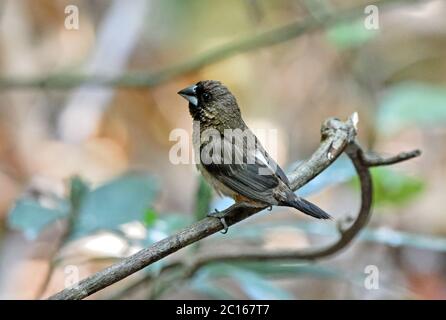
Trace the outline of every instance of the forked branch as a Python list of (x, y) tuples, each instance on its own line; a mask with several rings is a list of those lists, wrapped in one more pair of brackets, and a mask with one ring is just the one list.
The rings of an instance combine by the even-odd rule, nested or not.
[[(290, 183), (293, 190), (297, 190), (315, 177), (334, 162), (345, 151), (353, 163), (360, 180), (361, 188), (361, 207), (358, 215), (347, 229), (340, 226), (340, 238), (332, 244), (321, 248), (311, 248), (298, 251), (280, 252), (256, 252), (240, 254), (212, 256), (205, 256), (196, 260), (189, 269), (189, 273), (193, 273), (204, 264), (211, 261), (292, 259), (305, 260), (314, 260), (333, 255), (345, 248), (365, 225), (369, 219), (371, 213), (372, 195), (372, 182), (369, 170), (371, 166), (390, 164), (410, 159), (421, 154), (418, 150), (401, 154), (388, 159), (367, 156), (355, 141), (356, 133), (357, 114), (355, 113), (345, 122), (333, 118), (326, 120), (322, 126), (322, 140), (320, 146), (309, 159), (289, 174)], [(50, 299), (82, 299), (117, 282), (151, 264), (189, 245), (224, 229), (218, 218), (205, 218), (160, 241), (113, 265), (88, 277), (77, 284), (62, 291), (50, 297)], [(227, 214), (226, 219), (228, 226), (235, 224), (264, 209), (265, 208), (243, 208), (232, 206), (225, 210)]]

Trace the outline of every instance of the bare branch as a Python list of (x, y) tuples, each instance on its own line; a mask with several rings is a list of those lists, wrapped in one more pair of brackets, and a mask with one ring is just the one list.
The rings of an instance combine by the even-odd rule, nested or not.
[[(362, 161), (364, 157), (361, 149), (357, 143), (352, 142), (345, 150), (352, 161), (359, 177), (361, 186), (361, 205), (359, 213), (349, 228), (340, 232), (340, 238), (334, 243), (322, 248), (308, 248), (310, 249), (271, 251), (267, 250), (255, 251), (250, 250), (245, 252), (238, 250), (227, 252), (219, 252), (198, 256), (193, 262), (188, 264), (185, 277), (191, 277), (203, 266), (209, 263), (214, 262), (241, 261), (260, 261), (283, 260), (316, 260), (323, 257), (328, 257), (335, 253), (338, 253), (348, 245), (351, 241), (366, 224), (371, 214), (372, 192), (372, 181), (367, 165)], [(343, 130), (336, 133), (343, 135)]]
[[(361, 189), (362, 199), (360, 210), (356, 217), (348, 219), (354, 221), (344, 221), (350, 223), (350, 227), (344, 230), (342, 224), (339, 224), (340, 238), (332, 244), (326, 247), (303, 250), (286, 250), (274, 251), (262, 249), (255, 251), (251, 249), (247, 250), (241, 250), (237, 248), (223, 251), (202, 253), (197, 254), (192, 261), (172, 261), (163, 267), (162, 272), (175, 267), (184, 267), (185, 271), (182, 278), (185, 279), (193, 277), (198, 270), (211, 263), (220, 262), (242, 262), (285, 260), (290, 261), (309, 261), (328, 257), (335, 253), (337, 254), (347, 247), (363, 228), (369, 219), (371, 214), (372, 188), (372, 181), (367, 168), (378, 165), (388, 165), (411, 159), (420, 155), (420, 150), (416, 150), (409, 152), (403, 152), (395, 156), (387, 158), (375, 155), (364, 154), (358, 144), (352, 143), (346, 151), (355, 166), (361, 182)], [(138, 288), (151, 279), (149, 276), (144, 276), (113, 296), (115, 298), (121, 297)]]
[[(169, 255), (176, 251), (223, 229), (222, 225), (218, 219), (212, 218), (205, 218), (171, 236), (166, 238), (107, 268), (81, 281), (76, 285), (66, 289), (54, 295), (49, 299), (81, 299), (116, 282)], [(310, 159), (296, 169), (289, 177), (293, 190), (300, 188), (311, 180), (332, 163), (343, 152), (347, 145), (353, 141), (356, 134), (355, 127), (351, 119), (345, 122), (335, 119), (328, 119), (322, 126), (323, 139), (319, 147)], [(262, 210), (262, 208), (240, 207), (234, 205), (225, 210), (227, 212), (226, 221), (229, 226), (239, 222)]]
[(421, 155), (421, 150), (412, 150), (414, 151), (407, 152), (403, 152), (399, 154), (392, 157), (385, 158), (381, 156), (371, 153), (365, 154), (362, 161), (368, 166), (370, 167), (388, 165), (394, 164), (411, 159), (417, 157)]
[[(291, 187), (295, 190), (303, 186), (331, 164), (344, 150), (352, 161), (359, 176), (361, 185), (361, 207), (358, 215), (351, 226), (341, 233), (340, 239), (333, 244), (322, 248), (312, 248), (299, 251), (270, 253), (263, 252), (247, 253), (243, 256), (238, 255), (217, 257), (210, 257), (196, 261), (188, 272), (193, 274), (199, 267), (211, 260), (223, 259), (228, 260), (234, 259), (253, 260), (291, 259), (306, 260), (314, 260), (323, 257), (327, 257), (344, 249), (365, 225), (370, 217), (372, 198), (372, 182), (368, 168), (370, 163), (377, 163), (365, 155), (360, 147), (354, 140), (356, 133), (356, 123), (357, 115), (353, 114), (346, 123), (334, 118), (326, 120), (322, 127), (322, 141), (319, 147), (310, 159), (296, 169), (289, 176)], [(218, 219), (212, 218), (206, 218), (168, 237), (105, 269), (81, 281), (76, 285), (54, 295), (49, 299), (82, 299), (181, 249), (223, 229), (222, 225)], [(239, 222), (264, 209), (261, 208), (240, 207), (234, 205), (225, 210), (227, 212), (226, 221), (229, 226)], [(402, 160), (410, 158), (414, 153), (404, 153), (390, 159), (397, 158)], [(380, 159), (384, 163), (392, 163), (389, 159)]]
[[(25, 78), (6, 76), (0, 77), (0, 89), (35, 88), (39, 89), (42, 88), (65, 89), (75, 87), (84, 84), (95, 86), (130, 87), (150, 87), (158, 85), (178, 76), (193, 72), (203, 67), (220, 61), (241, 53), (247, 52), (281, 43), (319, 29), (323, 27), (329, 27), (343, 21), (349, 20), (364, 14), (364, 7), (367, 5), (363, 3), (352, 8), (343, 10), (340, 12), (325, 12), (320, 14), (317, 19), (312, 17), (261, 33), (228, 43), (213, 49), (188, 61), (168, 67), (157, 72), (128, 74), (117, 77), (110, 77), (102, 75), (74, 74), (56, 74), (42, 77), (30, 78)], [(385, 6), (401, 2), (409, 3), (420, 1), (418, 0), (376, 0), (366, 4), (379, 6), (381, 10)]]

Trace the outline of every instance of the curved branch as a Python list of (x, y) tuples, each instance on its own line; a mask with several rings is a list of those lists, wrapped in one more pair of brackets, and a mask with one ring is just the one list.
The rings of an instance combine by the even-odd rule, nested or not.
[[(162, 268), (162, 272), (178, 267), (183, 267), (186, 269), (181, 279), (187, 279), (193, 277), (198, 270), (211, 263), (219, 262), (250, 261), (248, 262), (261, 261), (286, 260), (302, 260), (307, 261), (329, 256), (339, 252), (346, 248), (362, 229), (369, 219), (371, 214), (370, 206), (372, 198), (372, 183), (368, 169), (370, 167), (395, 164), (421, 155), (421, 150), (416, 150), (409, 152), (403, 152), (392, 157), (386, 158), (375, 155), (364, 154), (359, 146), (354, 142), (350, 148), (346, 150), (355, 166), (360, 178), (362, 199), (360, 209), (355, 221), (346, 231), (340, 230), (340, 238), (334, 243), (326, 247), (304, 251), (300, 250), (290, 250), (272, 251), (263, 249), (253, 252), (252, 249), (248, 250), (240, 250), (236, 248), (230, 251), (199, 254), (191, 261), (173, 261), (169, 263)], [(151, 275), (148, 274), (133, 282), (124, 289), (113, 295), (111, 299), (117, 299), (138, 288), (151, 279)]]
[[(168, 237), (101, 271), (81, 281), (74, 286), (66, 289), (50, 297), (50, 299), (82, 299), (130, 275), (176, 251), (223, 229), (222, 225), (218, 219), (207, 217), (173, 235)], [(322, 135), (323, 139), (319, 147), (309, 160), (295, 170), (289, 177), (291, 185), (294, 190), (304, 185), (332, 163), (344, 150), (347, 145), (354, 140), (356, 134), (355, 121), (357, 117), (356, 112), (346, 123), (336, 119), (329, 119), (322, 125)], [(234, 205), (225, 210), (227, 214), (225, 219), (229, 227), (264, 209), (261, 208), (242, 208)]]
[[(289, 175), (290, 184), (295, 191), (307, 183), (335, 161), (340, 154), (345, 151), (353, 162), (361, 182), (362, 202), (360, 212), (351, 227), (341, 232), (341, 238), (332, 245), (326, 247), (287, 253), (277, 253), (277, 259), (298, 258), (309, 260), (329, 256), (346, 247), (367, 222), (370, 215), (372, 196), (372, 184), (366, 157), (359, 146), (354, 140), (356, 135), (357, 114), (355, 113), (345, 122), (332, 118), (325, 121), (322, 127), (322, 140), (320, 146), (312, 156)], [(50, 297), (50, 299), (82, 299), (106, 287), (183, 248), (223, 229), (222, 225), (218, 219), (212, 218), (205, 218), (171, 236), (166, 238), (107, 268), (81, 281), (74, 286), (66, 289)], [(239, 222), (260, 211), (265, 208), (242, 207), (234, 205), (225, 210), (226, 214), (225, 219), (229, 226)], [(247, 259), (262, 259), (266, 257), (261, 254), (247, 255)], [(404, 160), (404, 155), (400, 160)], [(268, 259), (272, 258), (269, 254)]]
[(414, 151), (407, 152), (403, 152), (394, 156), (386, 158), (383, 157), (372, 153), (362, 155), (362, 160), (367, 166), (371, 167), (389, 165), (394, 164), (411, 159), (417, 157), (421, 155), (421, 151), (419, 150), (412, 150)]
[(322, 248), (314, 248), (302, 249), (298, 251), (294, 250), (275, 252), (268, 251), (256, 252), (244, 252), (243, 255), (238, 252), (234, 252), (223, 256), (216, 254), (204, 256), (196, 261), (189, 272), (193, 273), (204, 264), (215, 261), (226, 260), (255, 260), (259, 261), (266, 260), (285, 260), (289, 259), (298, 260), (315, 260), (322, 257), (327, 257), (345, 248), (367, 222), (371, 214), (372, 192), (372, 182), (368, 167), (364, 165), (360, 159), (359, 155), (362, 151), (357, 144), (353, 143), (347, 147), (346, 151), (353, 163), (359, 176), (361, 187), (361, 205), (359, 213), (353, 224), (347, 229), (341, 232), (340, 238), (334, 243)]
[[(245, 251), (235, 250), (228, 252), (209, 253), (196, 257), (192, 262), (186, 263), (186, 271), (184, 277), (187, 278), (191, 277), (202, 267), (210, 263), (217, 262), (240, 261), (260, 261), (283, 260), (305, 260), (305, 261), (328, 257), (345, 249), (358, 234), (367, 223), (371, 215), (371, 209), (373, 190), (371, 176), (369, 172), (369, 167), (393, 164), (408, 160), (421, 155), (421, 150), (416, 150), (409, 152), (403, 152), (395, 156), (387, 158), (380, 157), (376, 155), (370, 156), (365, 154), (356, 142), (352, 142), (345, 150), (354, 165), (360, 181), (361, 191), (361, 204), (358, 215), (354, 218), (354, 222), (346, 230), (340, 228), (340, 238), (332, 244), (319, 248), (292, 250), (284, 250), (272, 252), (268, 250), (263, 250), (254, 252), (251, 250)], [(164, 267), (170, 268), (179, 264), (178, 260)]]

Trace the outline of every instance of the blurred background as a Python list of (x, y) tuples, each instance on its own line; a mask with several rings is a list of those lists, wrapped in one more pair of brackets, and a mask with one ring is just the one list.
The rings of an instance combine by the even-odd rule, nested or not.
[[(359, 141), (365, 148), (387, 156), (420, 147), (423, 156), (394, 166), (373, 169), (374, 190), (374, 213), (367, 227), (348, 249), (334, 257), (313, 263), (296, 261), (210, 262), (189, 273), (188, 266), (199, 255), (237, 250), (240, 254), (262, 250), (274, 252), (330, 243), (337, 237), (336, 223), (313, 221), (291, 209), (279, 208), (256, 215), (229, 229), (228, 235), (213, 235), (89, 297), (93, 299), (240, 299), (441, 299), (446, 298), (446, 217), (443, 203), (446, 192), (446, 1), (378, 1), (379, 29), (364, 28), (366, 2), (350, 0), (241, 0), (217, 1), (143, 0), (56, 0), (0, 0), (0, 299), (39, 299), (54, 293), (203, 217), (208, 211), (230, 205), (230, 200), (218, 198), (201, 179), (193, 164), (171, 164), (168, 152), (176, 142), (169, 140), (170, 131), (179, 127), (191, 132), (192, 124), (186, 102), (175, 92), (202, 79), (218, 79), (228, 86), (237, 98), (246, 122), (251, 128), (274, 129), (278, 132), (277, 161), (287, 172), (312, 154), (320, 142), (320, 125), (328, 116), (344, 119), (357, 110), (359, 117)], [(356, 215), (359, 205), (359, 188), (349, 159), (341, 157), (325, 172), (299, 191), (338, 219)], [(379, 273), (378, 286), (366, 286), (371, 269)]]

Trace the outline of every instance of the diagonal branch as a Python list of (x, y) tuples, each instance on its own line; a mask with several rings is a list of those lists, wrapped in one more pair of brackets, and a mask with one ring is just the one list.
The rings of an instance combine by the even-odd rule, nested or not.
[[(76, 285), (66, 289), (54, 295), (49, 299), (82, 299), (130, 275), (176, 251), (223, 229), (222, 225), (218, 219), (212, 218), (205, 218), (171, 236), (166, 238), (107, 268), (81, 281)], [(329, 119), (322, 125), (323, 139), (319, 147), (309, 160), (299, 167), (289, 176), (291, 184), (294, 190), (304, 185), (332, 163), (343, 151), (349, 142), (353, 141), (356, 134), (355, 125), (351, 119), (344, 123), (336, 119)], [(229, 226), (241, 221), (262, 210), (262, 208), (241, 208), (234, 205), (225, 210), (227, 212), (226, 221)]]
[[(365, 154), (357, 143), (353, 143), (346, 150), (350, 157), (360, 177), (362, 198), (359, 212), (354, 221), (347, 230), (344, 230), (341, 224), (339, 224), (340, 238), (332, 244), (326, 247), (303, 250), (286, 250), (274, 251), (262, 249), (255, 251), (251, 250), (242, 250), (235, 248), (225, 251), (200, 253), (191, 260), (175, 260), (167, 264), (162, 268), (162, 272), (179, 267), (184, 267), (184, 271), (181, 279), (188, 279), (192, 277), (203, 267), (211, 263), (224, 262), (281, 261), (287, 260), (298, 261), (309, 261), (324, 257), (328, 257), (345, 249), (364, 227), (371, 215), (372, 183), (368, 168), (370, 167), (394, 164), (408, 160), (418, 156), (422, 153), (419, 149), (409, 152), (404, 152), (392, 157), (384, 158), (374, 154)], [(122, 290), (114, 294), (110, 299), (117, 299), (128, 294), (141, 286), (145, 283), (153, 278), (152, 274), (147, 274), (138, 279)]]
[[(352, 142), (345, 150), (354, 165), (360, 180), (361, 188), (361, 204), (359, 212), (354, 221), (347, 229), (340, 229), (340, 238), (332, 244), (325, 247), (302, 250), (284, 250), (273, 252), (269, 250), (251, 251), (241, 251), (237, 249), (227, 252), (208, 253), (197, 256), (192, 262), (186, 263), (186, 272), (184, 276), (186, 278), (192, 277), (200, 268), (210, 263), (218, 262), (239, 261), (260, 261), (283, 260), (316, 260), (323, 257), (328, 257), (345, 249), (364, 227), (368, 221), (371, 215), (372, 194), (373, 190), (372, 185), (372, 180), (369, 171), (369, 167), (392, 164), (408, 160), (421, 154), (420, 150), (416, 150), (409, 152), (403, 152), (393, 157), (385, 158), (374, 156), (371, 158), (363, 152), (360, 146), (356, 142)], [(178, 262), (173, 262), (165, 266), (168, 268), (178, 265)]]
[[(362, 203), (359, 215), (348, 229), (341, 231), (341, 238), (332, 245), (323, 248), (307, 249), (303, 251), (277, 254), (277, 259), (286, 259), (286, 258), (311, 260), (329, 256), (346, 247), (367, 222), (370, 215), (372, 196), (372, 185), (366, 157), (359, 145), (355, 142), (357, 115), (356, 112), (345, 122), (332, 118), (325, 121), (322, 127), (322, 140), (319, 147), (310, 159), (296, 169), (289, 176), (290, 183), (294, 191), (307, 183), (335, 161), (337, 157), (345, 151), (349, 156), (355, 167), (361, 181)], [(215, 233), (223, 229), (222, 225), (218, 219), (212, 218), (205, 218), (171, 236), (166, 238), (107, 268), (81, 281), (74, 286), (66, 289), (50, 297), (50, 299), (82, 299), (102, 289), (181, 249), (191, 244)], [(229, 226), (239, 222), (260, 211), (265, 208), (239, 207), (233, 205), (224, 211), (227, 211), (226, 221)], [(261, 259), (265, 256), (252, 254), (248, 259)], [(399, 161), (405, 160), (403, 155)]]
[(131, 73), (116, 77), (104, 75), (74, 74), (56, 74), (31, 78), (0, 76), (0, 90), (23, 88), (44, 88), (65, 89), (75, 87), (84, 84), (95, 86), (130, 87), (152, 87), (184, 74), (196, 71), (206, 66), (223, 60), (238, 54), (252, 51), (285, 42), (321, 28), (333, 26), (341, 22), (353, 19), (364, 14), (364, 8), (368, 5), (375, 5), (381, 9), (385, 6), (397, 3), (408, 3), (419, 2), (419, 0), (376, 0), (366, 3), (362, 3), (352, 8), (343, 9), (338, 12), (325, 12), (320, 14), (317, 19), (311, 17), (270, 30), (233, 41), (215, 48), (187, 61), (173, 65), (156, 72), (146, 73)]

